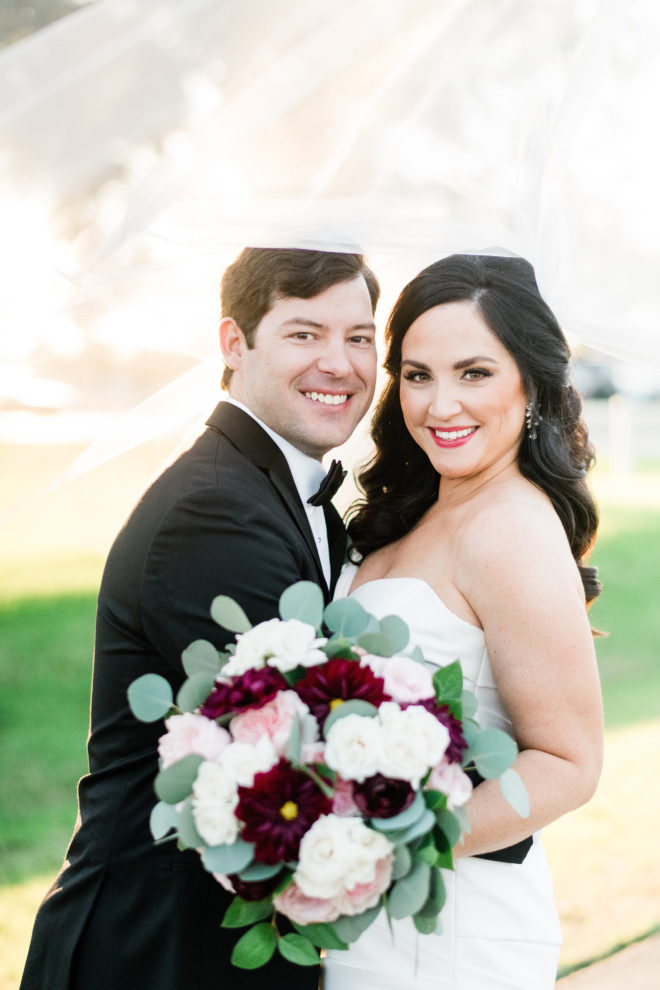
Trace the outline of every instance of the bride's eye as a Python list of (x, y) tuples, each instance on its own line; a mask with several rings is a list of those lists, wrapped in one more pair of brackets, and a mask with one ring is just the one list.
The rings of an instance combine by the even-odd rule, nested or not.
[(464, 373), (464, 378), (469, 381), (478, 381), (490, 377), (492, 373), (486, 369), (480, 368), (469, 368)]
[(423, 371), (411, 371), (413, 370), (404, 373), (403, 377), (405, 381), (416, 382), (420, 382), (427, 381), (429, 377), (428, 373)]

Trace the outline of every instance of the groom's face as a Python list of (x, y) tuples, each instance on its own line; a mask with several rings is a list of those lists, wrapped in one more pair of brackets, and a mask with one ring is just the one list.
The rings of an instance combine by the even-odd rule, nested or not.
[(345, 442), (369, 407), (375, 387), (377, 364), (374, 323), (370, 296), (363, 276), (336, 284), (310, 299), (284, 298), (278, 300), (260, 322), (254, 334), (252, 349), (248, 348), (242, 334), (236, 327), (231, 351), (231, 365), (234, 370), (230, 394), (243, 403), (274, 431), (305, 453), (319, 459), (329, 450)]

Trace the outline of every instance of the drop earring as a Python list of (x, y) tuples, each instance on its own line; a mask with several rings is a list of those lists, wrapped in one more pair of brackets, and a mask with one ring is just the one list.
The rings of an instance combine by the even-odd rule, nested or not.
[(534, 401), (530, 400), (527, 404), (525, 414), (526, 429), (530, 439), (535, 441), (537, 438), (537, 427), (542, 420), (541, 416), (538, 412)]

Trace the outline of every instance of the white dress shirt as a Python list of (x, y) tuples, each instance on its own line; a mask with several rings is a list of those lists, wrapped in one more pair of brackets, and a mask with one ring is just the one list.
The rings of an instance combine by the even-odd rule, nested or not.
[(319, 555), (326, 582), (330, 584), (331, 573), (327, 530), (323, 507), (310, 505), (307, 500), (316, 492), (326, 472), (321, 462), (305, 454), (274, 431), (241, 402), (227, 395), (226, 400), (246, 413), (265, 430), (285, 456), (302, 503), (308, 517)]

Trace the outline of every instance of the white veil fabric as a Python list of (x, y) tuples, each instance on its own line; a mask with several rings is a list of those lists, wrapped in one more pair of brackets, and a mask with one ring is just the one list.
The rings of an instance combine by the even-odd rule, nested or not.
[[(0, 202), (15, 212), (16, 224), (0, 233), (0, 254), (11, 277), (0, 311), (12, 340), (30, 337), (36, 349), (46, 307), (48, 332), (114, 334), (130, 325), (137, 336), (149, 326), (163, 348), (210, 359), (130, 413), (69, 472), (74, 474), (182, 419), (191, 422), (217, 400), (218, 372), (215, 339), (218, 279), (226, 263), (245, 245), (353, 250), (358, 243), (383, 283), (383, 312), (407, 279), (436, 258), (457, 251), (501, 251), (521, 254), (533, 262), (541, 290), (571, 338), (616, 356), (660, 364), (660, 285), (658, 261), (660, 147), (655, 134), (660, 90), (660, 7), (642, 0), (223, 0), (98, 0), (0, 52)], [(15, 232), (28, 234), (36, 202), (53, 234), (51, 255), (38, 256)]]

